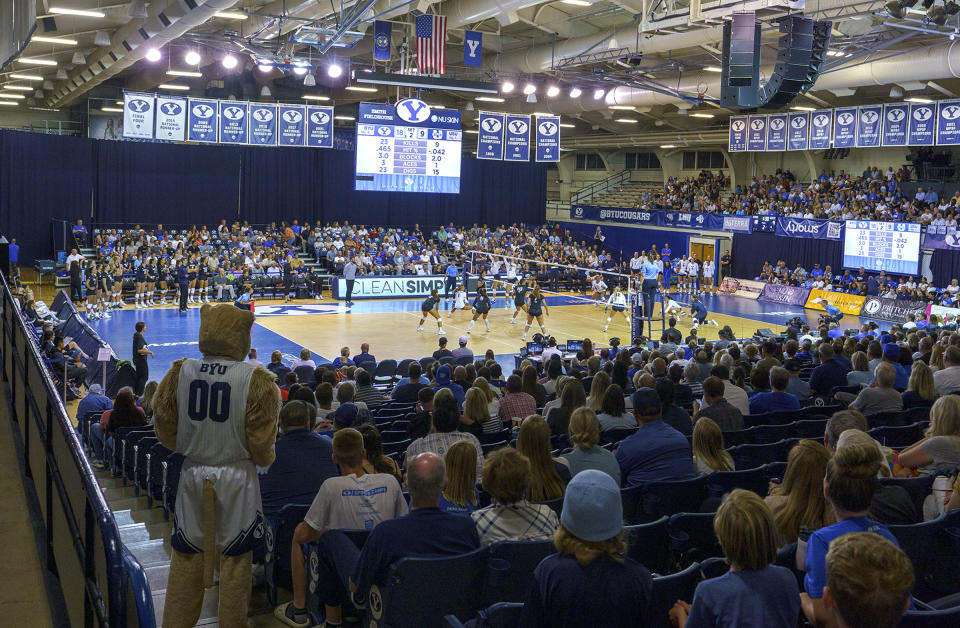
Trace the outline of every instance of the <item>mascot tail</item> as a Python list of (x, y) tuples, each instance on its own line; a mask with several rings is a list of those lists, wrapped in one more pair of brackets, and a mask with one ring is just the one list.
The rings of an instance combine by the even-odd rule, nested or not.
[(203, 485), (203, 510), (204, 544), (203, 585), (205, 589), (213, 586), (214, 580), (214, 571), (217, 566), (219, 557), (217, 553), (216, 546), (215, 495), (213, 482), (207, 479)]

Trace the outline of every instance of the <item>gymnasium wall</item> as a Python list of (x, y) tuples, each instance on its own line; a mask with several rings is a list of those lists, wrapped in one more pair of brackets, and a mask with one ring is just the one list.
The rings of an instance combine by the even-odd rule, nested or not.
[[(688, 250), (689, 233), (680, 231), (657, 229), (640, 228), (625, 226), (602, 225), (601, 229), (605, 239), (604, 243), (607, 249), (614, 252), (621, 251), (624, 259), (630, 259), (635, 251), (645, 251), (650, 249), (651, 245), (655, 245), (659, 251), (663, 248), (664, 243), (669, 243), (673, 256), (677, 257), (686, 254)], [(583, 240), (592, 245), (594, 233), (597, 225), (580, 222), (566, 221), (559, 221), (563, 229), (570, 229), (572, 233), (579, 234), (578, 240)]]
[(350, 151), (304, 149), (191, 145), (109, 141), (0, 130), (0, 234), (19, 239), (22, 263), (52, 255), (51, 219), (84, 219), (86, 224), (124, 222), (217, 224), (221, 218), (245, 220), (256, 223), (295, 219), (326, 222), (347, 220), (364, 225), (434, 226), (450, 223), (509, 224), (514, 222), (543, 223), (545, 214), (546, 188), (546, 164), (484, 161), (463, 157), (460, 195), (362, 192), (353, 191), (354, 153)]

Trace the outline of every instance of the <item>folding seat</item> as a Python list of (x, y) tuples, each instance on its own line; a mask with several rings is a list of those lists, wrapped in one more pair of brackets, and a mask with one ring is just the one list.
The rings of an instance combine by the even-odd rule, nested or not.
[(485, 588), (485, 604), (493, 604), (497, 602), (524, 602), (530, 587), (534, 585), (533, 571), (542, 560), (556, 551), (551, 539), (542, 541), (504, 541), (490, 546), (490, 555), (489, 568)]
[(265, 527), (264, 582), (268, 599), (271, 605), (277, 605), (277, 588), (280, 584), (290, 588), (290, 558), (293, 535), (297, 525), (303, 521), (311, 504), (287, 504), (281, 508), (276, 517), (268, 517), (265, 521)]
[(483, 455), (485, 456), (498, 449), (508, 446), (508, 440), (502, 440), (498, 442), (488, 443), (482, 443), (481, 447)]
[(732, 454), (735, 462), (736, 469), (740, 470), (753, 469), (768, 463), (781, 460), (780, 455), (784, 441), (778, 441), (773, 443), (759, 444), (746, 444), (735, 447)]
[(752, 469), (713, 472), (707, 476), (707, 491), (710, 498), (717, 499), (736, 488), (746, 489), (754, 492), (762, 498), (767, 496), (769, 482), (765, 466), (760, 466)]
[(674, 628), (669, 618), (669, 612), (677, 600), (692, 601), (693, 595), (700, 578), (700, 568), (699, 563), (693, 563), (682, 571), (674, 574), (653, 577), (651, 612), (652, 616), (648, 625), (658, 628)]
[(920, 422), (904, 426), (883, 426), (872, 428), (868, 432), (872, 437), (885, 446), (894, 449), (900, 449), (916, 443), (923, 438), (923, 429)]
[(923, 503), (927, 496), (931, 494), (933, 481), (936, 476), (929, 474), (926, 474), (911, 478), (882, 478), (879, 480), (881, 485), (901, 486), (909, 494), (917, 513), (922, 513)]
[(601, 432), (599, 442), (603, 444), (610, 443), (617, 443), (637, 432), (638, 428), (636, 427), (625, 427), (621, 428), (612, 428)]
[(893, 411), (891, 412), (882, 412), (869, 415), (867, 417), (868, 424), (870, 428), (883, 427), (900, 427), (912, 424), (914, 420), (908, 411)]
[[(745, 432), (745, 442), (752, 444), (761, 444), (772, 443), (795, 436), (795, 423), (788, 424), (758, 425), (748, 428)], [(734, 444), (723, 442), (729, 446)]]
[(723, 556), (723, 552), (720, 546), (713, 527), (715, 513), (693, 513), (683, 512), (671, 516), (669, 522), (670, 545), (677, 561), (681, 565), (686, 565), (706, 558)]
[(464, 624), (455, 615), (449, 615), (444, 618), (445, 625), (451, 628), (464, 628), (469, 625), (473, 628), (520, 628), (524, 605), (523, 603), (499, 602), (477, 612), (476, 618)]
[(680, 481), (651, 482), (643, 485), (641, 502), (643, 512), (647, 520), (655, 519), (665, 515), (670, 515), (680, 512), (699, 512), (706, 495), (706, 476), (701, 476), (690, 480)]
[(641, 563), (652, 573), (668, 573), (672, 570), (673, 564), (670, 548), (668, 526), (669, 519), (666, 515), (656, 520), (645, 524), (630, 525), (623, 527), (627, 534), (627, 556)]
[(894, 525), (888, 526), (891, 533), (896, 537), (901, 548), (907, 555), (913, 564), (915, 576), (913, 595), (923, 601), (932, 601), (957, 592), (956, 566), (960, 557), (960, 510), (953, 510), (945, 513), (936, 519), (926, 522), (910, 525)]
[(808, 418), (796, 421), (794, 424), (794, 435), (798, 437), (822, 440), (824, 435), (828, 418), (816, 418), (808, 417)]
[(298, 366), (294, 371), (296, 373), (299, 383), (312, 386), (315, 384), (314, 377), (315, 369), (306, 364), (302, 366)]
[(377, 365), (372, 378), (374, 384), (389, 384), (394, 382), (397, 371), (397, 361), (392, 359), (380, 361)]

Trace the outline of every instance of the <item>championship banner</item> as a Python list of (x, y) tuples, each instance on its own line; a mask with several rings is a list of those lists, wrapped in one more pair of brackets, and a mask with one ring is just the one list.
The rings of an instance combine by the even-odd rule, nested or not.
[(391, 42), (392, 24), (388, 21), (374, 20), (374, 61), (388, 62), (391, 58)]
[(757, 300), (766, 284), (763, 282), (759, 281), (726, 277), (721, 283), (719, 287), (719, 291), (727, 294), (750, 299)]
[(525, 115), (506, 114), (505, 121), (505, 130), (506, 134), (504, 159), (507, 161), (520, 161), (525, 162), (529, 161), (530, 140), (531, 130), (531, 116)]
[(852, 148), (856, 146), (857, 116), (857, 107), (849, 107), (847, 108), (837, 108), (834, 112), (833, 139), (833, 148)]
[(729, 120), (729, 144), (728, 146), (729, 152), (742, 152), (747, 150), (747, 116), (731, 116)]
[(886, 146), (907, 146), (907, 134), (909, 122), (909, 105), (904, 103), (886, 104), (884, 108), (881, 145)]
[(536, 143), (535, 162), (559, 162), (559, 129), (560, 120), (559, 116), (545, 116), (536, 118)]
[(785, 151), (787, 144), (787, 114), (772, 114), (767, 116), (767, 128), (766, 151)]
[(937, 117), (936, 140), (936, 145), (953, 145), (960, 144), (960, 101), (953, 100), (951, 101), (941, 101), (937, 103)]
[(478, 126), (479, 130), (477, 155), (477, 159), (494, 160), (502, 160), (504, 156), (504, 120), (505, 114), (484, 112), (479, 112)]
[(856, 134), (857, 136), (856, 143), (857, 147), (878, 147), (880, 143), (883, 115), (883, 105), (866, 105), (858, 107), (857, 130)]
[(464, 66), (478, 67), (482, 65), (482, 32), (465, 31), (464, 46)]
[(807, 150), (808, 146), (809, 117), (809, 112), (791, 112), (788, 117), (788, 143), (787, 150)]
[(935, 137), (936, 111), (936, 106), (932, 103), (911, 103), (910, 108), (910, 114), (908, 132), (908, 140), (907, 145), (912, 146), (916, 146), (933, 145)]
[(217, 120), (216, 116), (218, 104), (216, 100), (190, 99), (188, 117), (188, 133), (187, 140), (194, 142), (217, 142)]
[(781, 236), (833, 240), (840, 240), (842, 236), (843, 223), (838, 221), (831, 221), (816, 219), (805, 219), (778, 217), (776, 227), (776, 235)]
[(247, 104), (234, 102), (219, 101), (219, 133), (220, 143), (229, 144), (247, 144)]
[(763, 152), (766, 148), (766, 137), (767, 117), (764, 115), (750, 115), (748, 119), (747, 144), (747, 149), (752, 152)]
[(156, 111), (155, 134), (156, 139), (181, 142), (186, 140), (187, 116), (187, 99), (182, 97), (159, 95), (156, 98)]
[[(865, 296), (848, 294), (840, 292), (828, 291), (816, 289), (811, 289), (804, 308), (825, 311), (823, 302), (827, 302), (836, 307), (845, 314), (852, 315), (859, 315), (865, 300)], [(822, 298), (822, 302), (814, 303), (813, 300)]]
[(811, 117), (809, 135), (809, 149), (812, 150), (830, 148), (831, 144), (832, 121), (833, 111), (828, 109), (812, 112)]
[(929, 225), (926, 228), (923, 244), (923, 248), (929, 248), (960, 251), (960, 233), (958, 233), (956, 227), (943, 225), (939, 226)]
[(280, 105), (278, 108), (278, 144), (282, 146), (304, 146), (306, 137), (305, 128), (305, 108), (302, 106)]
[(919, 317), (925, 315), (927, 306), (926, 302), (895, 299), (871, 296), (866, 296), (860, 312), (860, 317), (893, 322), (904, 322), (909, 314)]
[(334, 107), (330, 106), (307, 106), (307, 145), (311, 147), (324, 148), (333, 148), (333, 137), (334, 133), (333, 124)]
[(123, 137), (134, 139), (154, 139), (154, 128), (155, 102), (153, 94), (147, 94), (131, 92), (124, 92)]
[(254, 145), (267, 146), (275, 146), (277, 143), (277, 105), (268, 104), (250, 103), (249, 108), (248, 120), (249, 128), (249, 143)]
[(795, 305), (802, 306), (806, 301), (810, 289), (800, 287), (766, 283), (764, 286), (758, 298), (761, 301), (771, 302), (786, 305)]

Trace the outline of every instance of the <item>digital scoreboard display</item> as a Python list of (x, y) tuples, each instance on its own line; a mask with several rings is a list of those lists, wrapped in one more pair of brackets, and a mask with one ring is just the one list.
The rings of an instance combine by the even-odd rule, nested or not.
[(459, 193), (462, 137), (460, 111), (433, 108), (419, 99), (405, 99), (394, 104), (360, 103), (357, 123), (355, 189), (361, 191), (448, 193)]
[(863, 268), (869, 271), (878, 272), (882, 270), (890, 273), (908, 275), (917, 275), (919, 270), (921, 231), (921, 225), (917, 223), (848, 220), (845, 224), (843, 259), (843, 267), (853, 269)]

